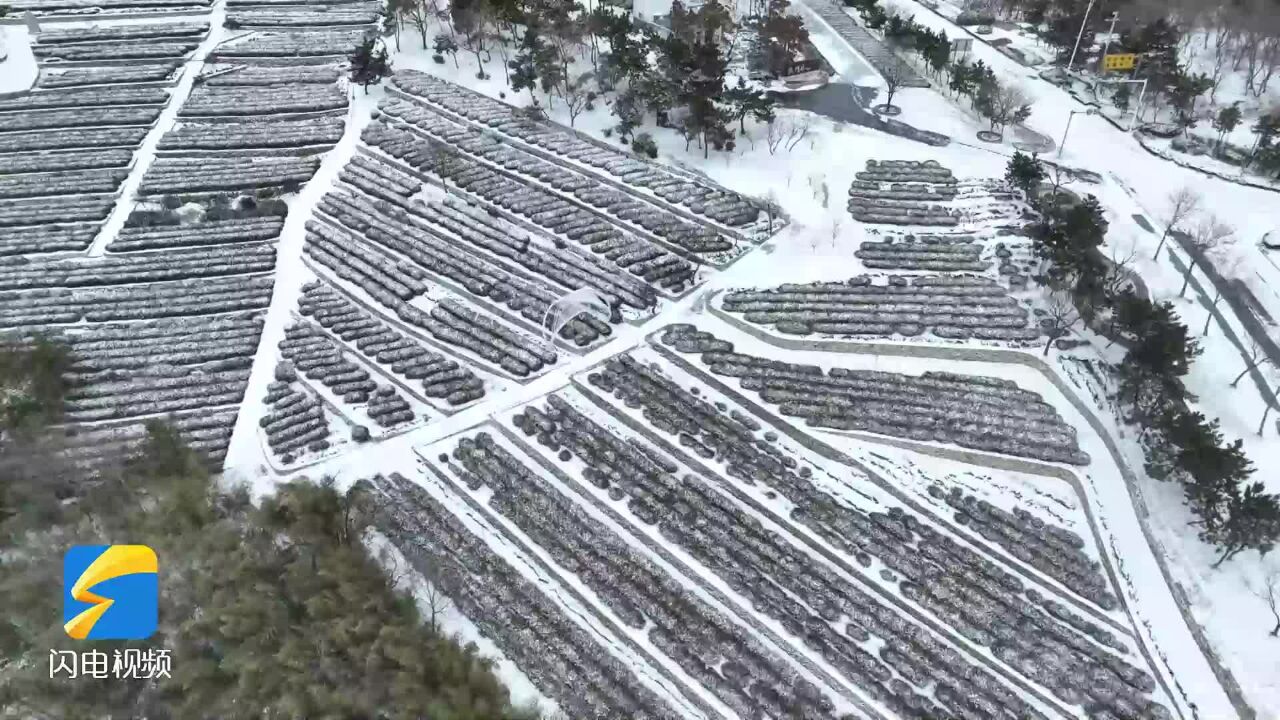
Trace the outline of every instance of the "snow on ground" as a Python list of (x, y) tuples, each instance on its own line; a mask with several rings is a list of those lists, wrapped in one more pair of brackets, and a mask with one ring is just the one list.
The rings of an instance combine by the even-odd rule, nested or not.
[(38, 67), (30, 46), (31, 38), (25, 25), (10, 25), (0, 24), (0, 95), (26, 91), (32, 87), (38, 77)]
[[(655, 135), (663, 160), (690, 167), (731, 188), (760, 198), (773, 194), (791, 217), (787, 229), (708, 282), (709, 289), (848, 277), (861, 267), (851, 255), (867, 233), (844, 209), (848, 186), (867, 159), (936, 159), (962, 177), (999, 177), (1012, 150), (1008, 145), (986, 146), (972, 137), (981, 126), (969, 110), (932, 90), (903, 90), (896, 98), (906, 122), (953, 135), (958, 141), (945, 149), (930, 147), (796, 111), (780, 111), (781, 118), (809, 126), (791, 149), (768, 150), (763, 126), (751, 122), (735, 153), (713, 153), (706, 158), (671, 130), (640, 128)], [(1120, 252), (1135, 247), (1135, 267), (1160, 300), (1176, 293), (1177, 271), (1165, 260), (1149, 261), (1157, 237), (1142, 229), (1131, 216), (1140, 212), (1155, 225), (1164, 197), (1172, 190), (1188, 184), (1212, 199), (1213, 207), (1240, 228), (1241, 241), (1232, 254), (1245, 260), (1234, 270), (1280, 318), (1280, 268), (1269, 265), (1252, 245), (1258, 234), (1279, 224), (1274, 195), (1211, 179), (1155, 158), (1103, 119), (1075, 116), (1063, 160), (1105, 174), (1103, 185), (1074, 188), (1099, 195), (1113, 224), (1108, 245)], [(1101, 441), (1071, 404), (1035, 370), (1010, 364), (955, 362), (966, 371), (1011, 378), (1049, 398), (1075, 427), (1096, 463), (1084, 474), (1087, 498), (1100, 523), (1105, 552), (1124, 568), (1126, 594), (1148, 644), (1205, 719), (1235, 715), (1185, 626), (1139, 526), (1130, 496)], [(1152, 512), (1151, 525), (1171, 562), (1174, 577), (1186, 586), (1195, 614), (1262, 714), (1280, 707), (1274, 643), (1257, 631), (1266, 610), (1244, 590), (1244, 572), (1256, 566), (1255, 558), (1242, 558), (1224, 571), (1209, 572), (1209, 549), (1190, 536), (1175, 488), (1139, 480)], [(356, 92), (346, 135), (313, 179), (295, 199), (280, 244), (277, 289), (227, 464), (264, 492), (279, 478), (262, 466), (254, 428), (261, 411), (259, 400), (274, 368), (275, 346), (296, 303), (298, 287), (312, 275), (301, 263), (302, 225), (351, 153), (381, 89), (366, 95)], [(562, 386), (567, 377), (643, 340), (644, 330), (623, 326), (611, 342), (543, 376), (413, 432), (354, 450), (307, 472), (364, 476), (375, 466), (408, 470), (414, 463), (414, 450)], [(1244, 384), (1232, 393), (1222, 389), (1242, 364), (1218, 327), (1211, 329), (1205, 355), (1189, 376), (1207, 414), (1221, 417), (1228, 436), (1248, 437), (1262, 408), (1255, 392)], [(440, 64), (420, 48), (416, 31), (408, 30), (400, 38), (405, 51), (395, 55), (395, 67), (420, 69), (518, 105), (530, 104), (529, 92), (514, 93), (505, 85), (499, 52), (484, 68), (493, 77), (478, 80), (476, 58), (464, 51)], [(1083, 107), (1060, 90), (1029, 76), (1027, 68), (976, 41), (973, 52), (1008, 77), (1018, 77), (1035, 99), (1030, 127), (1059, 140), (1070, 111)], [(796, 353), (802, 361), (918, 372), (944, 363), (872, 356)], [(813, 40), (848, 80), (873, 84), (864, 61), (816, 27)], [(1277, 448), (1273, 432), (1269, 439), (1247, 441), (1261, 478), (1273, 477)], [(600, 137), (614, 123), (603, 100), (575, 120), (576, 128)], [(658, 328), (702, 304), (706, 297), (697, 293), (667, 308), (647, 326)], [(1070, 498), (1045, 489), (1044, 511), (1082, 522)], [(992, 503), (1028, 489), (1022, 481), (998, 475), (1004, 489), (991, 491)], [(724, 332), (745, 349), (775, 355), (781, 352), (725, 327)], [(1205, 317), (1199, 305), (1183, 301), (1178, 309), (1196, 332)], [(920, 7), (916, 20), (961, 35), (948, 21)], [(932, 458), (920, 462), (932, 476), (955, 476), (955, 467)], [(570, 124), (563, 103), (536, 95), (553, 119)], [(1138, 469), (1141, 461), (1123, 429), (1112, 429)], [(828, 440), (853, 452), (853, 441), (824, 432)], [(906, 452), (876, 449), (901, 461)], [(582, 57), (576, 71), (585, 71), (591, 63)]]

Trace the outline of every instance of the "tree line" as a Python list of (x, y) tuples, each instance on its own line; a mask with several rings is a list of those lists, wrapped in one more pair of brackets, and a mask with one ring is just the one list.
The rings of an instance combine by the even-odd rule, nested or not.
[[(123, 452), (118, 462), (90, 473), (66, 459), (64, 430), (48, 425), (59, 418), (67, 350), (51, 343), (0, 346), (0, 399), (4, 409), (0, 442), (0, 592), (7, 604), (0, 625), (0, 706), (28, 718), (112, 717), (183, 718), (439, 718), (449, 720), (537, 718), (536, 710), (514, 708), (487, 660), (422, 618), (413, 599), (398, 589), (362, 542), (372, 514), (371, 499), (361, 483), (343, 492), (331, 482), (288, 482), (255, 506), (246, 488), (221, 489), (204, 458), (188, 447), (169, 424), (149, 421), (145, 439)], [(161, 570), (160, 626), (150, 640), (95, 643), (99, 650), (164, 647), (171, 651), (171, 678), (143, 680), (49, 678), (49, 650), (83, 650), (61, 628), (61, 554), (72, 544), (142, 543), (156, 549)]]
[[(1022, 88), (1014, 82), (1000, 80), (991, 68), (980, 60), (971, 64), (962, 59), (953, 61), (950, 41), (943, 30), (935, 31), (916, 22), (913, 16), (905, 17), (892, 11), (886, 11), (879, 0), (842, 0), (845, 6), (855, 9), (867, 28), (883, 33), (886, 43), (900, 53), (910, 53), (918, 56), (925, 72), (935, 79), (947, 78), (946, 86), (953, 96), (966, 98), (972, 109), (989, 122), (991, 133), (1000, 134), (1006, 126), (1024, 123), (1031, 115), (1029, 100)], [(891, 66), (882, 73), (885, 79), (888, 105), (903, 80), (899, 70)]]
[[(1255, 468), (1244, 453), (1241, 440), (1226, 441), (1217, 422), (1190, 408), (1195, 398), (1182, 380), (1202, 350), (1169, 301), (1156, 302), (1136, 294), (1125, 281), (1123, 263), (1107, 263), (1099, 251), (1108, 229), (1101, 205), (1091, 194), (1078, 202), (1062, 198), (1059, 171), (1049, 170), (1035, 157), (1016, 152), (1007, 167), (1006, 181), (1024, 191), (1037, 217), (1028, 229), (1037, 255), (1047, 264), (1040, 282), (1071, 295), (1071, 308), (1050, 312), (1051, 336), (1065, 334), (1076, 320), (1084, 320), (1126, 346), (1125, 357), (1117, 367), (1117, 401), (1129, 423), (1139, 426), (1146, 456), (1146, 472), (1153, 478), (1179, 482), (1201, 539), (1220, 552), (1215, 567), (1244, 551), (1269, 552), (1280, 539), (1280, 495), (1266, 493), (1263, 482), (1253, 479)], [(1189, 241), (1203, 256), (1227, 235), (1219, 222), (1208, 216), (1190, 233)], [(1175, 231), (1195, 213), (1197, 203), (1185, 193), (1173, 197), (1164, 237)], [(1193, 256), (1184, 272), (1183, 294), (1198, 260)], [(1042, 187), (1053, 172), (1053, 188)]]
[[(734, 123), (739, 134), (745, 134), (747, 117), (765, 123), (773, 120), (775, 100), (740, 76), (735, 83), (727, 78), (738, 27), (726, 6), (715, 0), (690, 10), (677, 0), (672, 6), (669, 31), (633, 19), (630, 13), (602, 2), (589, 9), (571, 0), (460, 0), (441, 10), (436, 0), (387, 0), (387, 28), (399, 38), (399, 28), (417, 27), (424, 46), (433, 49), (435, 62), (456, 61), (459, 51), (470, 51), (483, 79), (494, 59), (512, 93), (528, 92), (534, 116), (558, 103), (566, 110), (572, 127), (583, 112), (606, 103), (617, 123), (605, 132), (642, 154), (656, 156), (657, 148), (650, 134), (636, 132), (651, 116), (658, 126), (676, 129), (689, 145), (696, 141), (706, 157), (711, 150), (732, 151), (736, 146)], [(809, 40), (800, 18), (788, 14), (789, 0), (769, 0), (761, 14), (746, 19), (759, 41), (760, 53), (770, 71), (780, 75)], [(428, 45), (428, 31), (434, 21), (440, 29)]]

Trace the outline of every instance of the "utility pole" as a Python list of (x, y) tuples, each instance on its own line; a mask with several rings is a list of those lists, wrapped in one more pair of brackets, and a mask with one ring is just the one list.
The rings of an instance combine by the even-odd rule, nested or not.
[(1088, 19), (1091, 10), (1095, 3), (1095, 0), (1089, 0), (1075, 44), (1066, 70), (1069, 74), (1073, 65)]
[(1111, 40), (1114, 35), (1114, 28), (1118, 19), (1118, 11), (1111, 14), (1110, 21), (1110, 25), (1102, 54), (1099, 60), (1099, 74), (1104, 76), (1106, 71), (1105, 60)]

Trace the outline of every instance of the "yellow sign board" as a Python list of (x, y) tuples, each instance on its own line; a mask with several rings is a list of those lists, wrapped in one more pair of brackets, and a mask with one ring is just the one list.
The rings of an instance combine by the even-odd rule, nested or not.
[(1137, 55), (1132, 53), (1126, 54), (1108, 54), (1103, 57), (1103, 68), (1106, 70), (1131, 70), (1135, 67)]

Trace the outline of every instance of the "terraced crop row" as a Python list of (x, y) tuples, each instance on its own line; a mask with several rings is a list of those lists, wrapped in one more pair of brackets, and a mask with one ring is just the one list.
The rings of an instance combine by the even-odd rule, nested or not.
[(342, 29), (338, 30), (318, 30), (267, 32), (254, 33), (244, 38), (237, 38), (224, 42), (213, 50), (212, 59), (218, 61), (237, 58), (261, 58), (268, 57), (291, 58), (317, 58), (342, 57), (360, 42), (366, 31), (362, 29)]
[(422, 138), (391, 127), (379, 120), (368, 125), (362, 138), (365, 142), (423, 172), (461, 181), (457, 184), (482, 199), (529, 220), (552, 233), (565, 236), (650, 282), (675, 291), (682, 291), (694, 278), (695, 270), (691, 263), (654, 244), (623, 232), (603, 218), (544, 189), (531, 186), (462, 157), (442, 144), (424, 143)]
[[(648, 422), (700, 456), (724, 464), (735, 481), (781, 492), (792, 504), (790, 520), (803, 525), (866, 568), (877, 558), (891, 570), (888, 577), (904, 597), (930, 611), (972, 642), (990, 647), (995, 656), (1046, 688), (1067, 705), (1083, 705), (1091, 717), (1169, 717), (1167, 710), (1147, 697), (1156, 687), (1150, 675), (1126, 659), (1127, 648), (1108, 630), (1034, 588), (1026, 588), (1018, 578), (912, 511), (900, 507), (866, 512), (832, 498), (811, 484), (814, 471), (773, 447), (768, 432), (761, 438), (759, 425), (699, 399), (654, 370), (623, 356), (588, 378), (592, 384), (614, 394), (629, 407), (642, 408)], [(1049, 574), (1066, 580), (1079, 568), (1063, 555)], [(1032, 547), (1045, 552), (1057, 541), (1032, 540)], [(1117, 606), (1113, 597), (1101, 594), (1099, 603), (1111, 609)], [(1106, 586), (1095, 567), (1092, 572), (1094, 586)]]
[[(440, 144), (502, 168), (521, 177), (532, 178), (607, 214), (650, 232), (687, 251), (704, 254), (724, 252), (733, 249), (734, 244), (714, 231), (670, 213), (631, 194), (614, 189), (594, 178), (520, 150), (496, 136), (485, 136), (477, 130), (455, 123), (424, 104), (389, 95), (378, 107), (385, 115), (403, 121), (428, 134)], [(464, 173), (447, 174), (459, 186), (467, 188), (476, 181)]]
[(93, 61), (108, 62), (133, 60), (183, 59), (199, 47), (200, 39), (189, 40), (164, 40), (143, 42), (131, 41), (111, 41), (65, 44), (45, 45), (37, 44), (32, 47), (32, 52), (39, 61), (47, 61), (51, 60), (85, 62)]
[(114, 253), (252, 242), (267, 242), (279, 236), (285, 218), (278, 216), (267, 216), (202, 222), (175, 226), (135, 227), (123, 227), (107, 247), (108, 252)]
[(96, 287), (128, 283), (144, 283), (191, 278), (200, 278), (266, 272), (274, 270), (275, 249), (267, 244), (247, 246), (218, 246), (182, 249), (160, 254), (117, 255), (97, 258), (55, 259), (28, 261), (7, 261), (0, 264), (0, 290), (16, 290), (34, 288), (55, 288)]
[(423, 271), (406, 263), (394, 263), (356, 241), (349, 235), (310, 220), (304, 252), (345, 280), (353, 283), (369, 294), (382, 305), (392, 310), (402, 320), (425, 330), (439, 341), (467, 350), (517, 376), (526, 377), (555, 362), (556, 353), (531, 337), (517, 332), (471, 310), (455, 300), (444, 300), (435, 304), (428, 313), (406, 301), (421, 294), (427, 287), (422, 280)]
[[(367, 370), (346, 358), (338, 345), (310, 323), (295, 323), (285, 328), (285, 338), (278, 343), (282, 356), (306, 377), (321, 383), (348, 405), (357, 406), (367, 404), (380, 389)], [(379, 424), (386, 426), (412, 421), (414, 415), (406, 402), (396, 396), (400, 401), (399, 409), (377, 417)], [(387, 387), (393, 395), (395, 389)]]
[[(318, 208), (332, 216), (343, 226), (363, 237), (374, 241), (410, 258), (430, 274), (456, 281), (472, 294), (503, 305), (534, 323), (541, 323), (548, 307), (567, 290), (536, 280), (518, 276), (495, 263), (456, 247), (457, 243), (451, 235), (435, 230), (441, 226), (418, 221), (407, 212), (384, 201), (371, 201), (351, 193), (337, 191), (324, 196)], [(561, 331), (562, 336), (583, 347), (611, 333), (610, 325), (587, 315), (581, 315), (568, 323)]]
[[(126, 421), (86, 426), (67, 427), (66, 445), (60, 449), (63, 457), (91, 468), (122, 462), (133, 453), (146, 434), (145, 423)], [(166, 422), (181, 435), (190, 447), (203, 455), (212, 470), (221, 468), (235, 423), (238, 407), (170, 413), (166, 417)]]
[(1029, 326), (1029, 313), (997, 283), (982, 277), (964, 276), (889, 276), (885, 285), (870, 276), (861, 275), (844, 282), (825, 282), (805, 284), (786, 284), (773, 289), (733, 291), (724, 296), (723, 309), (742, 314), (748, 322), (772, 326), (782, 333), (805, 336), (815, 333), (842, 336), (918, 336), (926, 332), (942, 338), (1017, 341), (1033, 341), (1040, 337), (1040, 329)]
[(274, 284), (273, 278), (265, 276), (245, 277), (230, 276), (226, 277), (201, 278), (114, 287), (43, 289), (19, 292), (0, 292), (0, 327), (26, 328), (52, 324), (140, 320), (167, 317), (200, 315), (263, 308), (269, 303)]
[(650, 640), (659, 649), (740, 716), (834, 718), (833, 703), (820, 689), (798, 675), (784, 659), (766, 649), (750, 633), (696, 596), (557, 490), (483, 432), (473, 438), (462, 438), (452, 455), (463, 467), (450, 466), (473, 491), (484, 485), (492, 490), (487, 505), (508, 519), (601, 598), (624, 623)]
[(836, 368), (826, 371), (817, 366), (795, 364), (734, 352), (733, 345), (688, 326), (674, 326), (664, 334), (664, 342), (680, 352), (695, 353), (713, 374), (739, 378), (740, 387), (757, 393), (768, 403), (778, 405), (781, 414), (802, 418), (811, 426), (866, 431), (918, 440), (951, 443), (964, 447), (1050, 461), (1084, 465), (1090, 460), (1078, 447), (1075, 430), (1061, 419), (1055, 408), (1034, 392), (1023, 390), (1010, 380), (933, 371), (917, 376), (878, 371)]
[(161, 138), (158, 147), (162, 150), (203, 150), (334, 146), (341, 137), (345, 124), (341, 117), (319, 117), (300, 120), (253, 119), (249, 120), (200, 122), (187, 120), (179, 122)]
[(381, 7), (378, 3), (364, 2), (346, 4), (339, 6), (320, 7), (312, 9), (305, 6), (247, 7), (230, 9), (227, 15), (228, 21), (242, 27), (286, 27), (371, 25), (379, 20)]
[(157, 195), (190, 192), (240, 190), (255, 188), (277, 188), (290, 184), (300, 185), (310, 179), (320, 164), (319, 157), (291, 157), (158, 157), (150, 167), (141, 182), (140, 193)]
[(85, 148), (136, 147), (140, 145), (150, 128), (143, 126), (133, 127), (70, 128), (58, 130), (46, 130), (0, 133), (0, 153), (8, 153), (28, 151)]
[(6, 130), (18, 131), (35, 130), (47, 130), (59, 128), (74, 128), (88, 126), (139, 125), (151, 125), (159, 116), (162, 108), (156, 107), (89, 107), (73, 109), (32, 110), (3, 116)]
[(45, 172), (59, 170), (74, 170), (96, 168), (121, 168), (130, 165), (133, 160), (133, 153), (126, 149), (96, 149), (87, 151), (81, 150), (46, 152), (17, 152), (0, 155), (0, 176), (17, 173)]
[(936, 203), (950, 201), (957, 196), (956, 180), (951, 172), (934, 161), (882, 161), (868, 160), (866, 170), (858, 172), (849, 190), (848, 210), (855, 219), (865, 223), (930, 226), (953, 226), (959, 223), (956, 212)]
[(76, 67), (60, 68), (55, 66), (41, 69), (37, 87), (51, 89), (103, 84), (104, 85), (144, 82), (161, 82), (171, 79), (174, 72), (181, 64), (176, 61), (156, 63), (133, 63), (121, 65), (106, 65), (99, 67)]
[(348, 97), (334, 84), (264, 85), (216, 85), (204, 83), (194, 88), (178, 113), (182, 117), (227, 116), (254, 115), (276, 113), (306, 113), (342, 109), (348, 105)]
[(128, 168), (91, 168), (62, 170), (51, 172), (32, 172), (20, 174), (0, 175), (0, 199), (30, 198), (40, 196), (55, 196), (78, 195), (88, 193), (113, 193), (128, 175)]
[[(855, 686), (890, 709), (891, 717), (1026, 718), (1043, 716), (977, 666), (935, 636), (793, 545), (791, 540), (768, 529), (697, 474), (675, 475), (679, 468), (671, 460), (610, 433), (592, 419), (552, 395), (545, 411), (527, 409), (521, 429), (564, 460), (575, 458), (588, 466), (581, 474), (584, 482), (609, 491), (611, 499), (627, 499), (631, 515), (640, 523), (656, 526), (668, 543), (678, 547), (752, 603), (753, 609), (781, 623), (788, 633), (816, 653)], [(651, 409), (650, 419), (660, 418), (664, 411)]]
[(209, 30), (209, 22), (179, 22), (175, 23), (153, 23), (98, 25), (68, 29), (58, 29), (56, 25), (50, 29), (42, 30), (37, 37), (39, 44), (50, 44), (96, 42), (112, 40), (149, 40), (158, 38), (203, 37)]
[(0, 204), (0, 227), (43, 225), (87, 221), (99, 221), (106, 218), (114, 204), (114, 195), (100, 194), (102, 195), (78, 195), (43, 198), (11, 199)]
[[(112, 85), (112, 86), (33, 91), (16, 98), (0, 101), (0, 112), (5, 112), (59, 108), (80, 108), (131, 105), (163, 105), (169, 98), (168, 88), (153, 86)], [(13, 117), (0, 114), (8, 130), (8, 122)]]
[(956, 272), (981, 272), (990, 267), (991, 263), (981, 259), (982, 247), (970, 236), (907, 235), (899, 238), (889, 237), (882, 241), (863, 241), (855, 254), (866, 268)]
[(335, 65), (295, 65), (273, 66), (237, 65), (218, 66), (214, 65), (198, 81), (209, 86), (245, 86), (323, 84), (336, 83), (340, 76), (338, 69)]
[(13, 15), (20, 16), (29, 11), (38, 16), (42, 15), (100, 13), (104, 14), (135, 13), (142, 11), (186, 10), (191, 9), (206, 8), (212, 4), (212, 0), (11, 0), (8, 4)]
[(472, 370), (429, 349), (391, 328), (383, 321), (358, 307), (331, 287), (319, 282), (305, 284), (299, 303), (299, 313), (314, 320), (317, 324), (335, 334), (369, 360), (406, 379), (420, 381), (426, 397), (443, 400), (453, 406), (461, 406), (484, 396), (484, 385)]
[(0, 235), (0, 256), (6, 256), (71, 251), (81, 251), (89, 247), (98, 230), (98, 225), (87, 223), (76, 223), (64, 225), (53, 224), (13, 228), (7, 228)]
[[(631, 277), (619, 264), (571, 248), (560, 243), (540, 244), (528, 232), (499, 219), (489, 212), (468, 203), (450, 197), (442, 201), (421, 202), (407, 200), (423, 185), (417, 179), (371, 156), (359, 154), (341, 172), (342, 180), (373, 197), (386, 200), (425, 220), (461, 247), (464, 243), (495, 256), (512, 261), (529, 272), (546, 277), (566, 288), (592, 287), (608, 298), (616, 298), (622, 305), (637, 309), (646, 309), (656, 304), (656, 292), (638, 277)], [(633, 264), (632, 268), (639, 272), (642, 268)]]
[(271, 408), (259, 421), (272, 452), (286, 465), (294, 462), (301, 451), (321, 452), (329, 448), (331, 431), (325, 409), (319, 400), (293, 382), (276, 380), (269, 383), (264, 402)]
[(569, 718), (624, 717), (636, 720), (658, 720), (680, 716), (637, 677), (633, 672), (536, 586), (524, 578), (509, 562), (468, 530), (449, 510), (424, 490), (399, 475), (373, 478), (372, 484), (380, 499), (377, 526), (417, 570), (428, 573), (460, 611), (503, 651), (544, 695), (554, 699)]
[(520, 140), (604, 172), (628, 184), (648, 191), (670, 202), (685, 206), (694, 212), (730, 226), (739, 227), (752, 225), (759, 220), (760, 210), (749, 199), (689, 176), (679, 175), (660, 165), (644, 161), (602, 143), (591, 140), (566, 128), (549, 123), (536, 123), (518, 115), (512, 107), (465, 88), (417, 71), (401, 71), (392, 80), (395, 86), (406, 92), (423, 98), (454, 113), (496, 129)]

